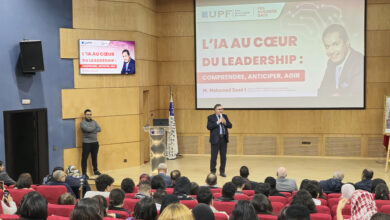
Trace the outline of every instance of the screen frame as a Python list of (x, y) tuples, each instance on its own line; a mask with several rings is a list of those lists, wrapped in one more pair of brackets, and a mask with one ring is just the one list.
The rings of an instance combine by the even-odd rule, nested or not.
[[(367, 76), (366, 71), (366, 67), (367, 37), (367, 0), (364, 0), (364, 58), (363, 65), (364, 73), (363, 80), (364, 78), (363, 87), (363, 107), (327, 107), (311, 108), (313, 107), (308, 108), (302, 107), (304, 108), (246, 108), (230, 108), (224, 107), (224, 109), (229, 110), (362, 110), (366, 109), (366, 78)], [(193, 0), (194, 12), (193, 16), (194, 20), (194, 63), (195, 69), (194, 67), (195, 89), (195, 110), (213, 110), (213, 107), (207, 108), (198, 108), (197, 87), (198, 83), (197, 82), (197, 49), (196, 14), (196, 1), (198, 0)], [(295, 0), (298, 1), (300, 0)]]
[[(87, 76), (89, 75), (98, 76), (96, 75), (109, 76), (126, 75), (130, 76), (135, 75), (137, 70), (132, 74), (124, 74), (118, 73), (114, 74), (100, 73), (93, 73), (83, 74), (81, 73), (80, 62), (81, 57), (80, 54), (80, 41), (85, 40), (92, 40), (109, 41), (114, 41), (129, 42), (133, 42), (134, 44), (134, 57), (136, 53), (136, 41), (134, 40), (116, 40), (98, 39), (88, 39), (82, 38), (84, 39), (78, 39), (78, 59), (79, 63), (78, 67), (79, 71), (79, 75)], [(136, 58), (134, 60), (136, 63)]]

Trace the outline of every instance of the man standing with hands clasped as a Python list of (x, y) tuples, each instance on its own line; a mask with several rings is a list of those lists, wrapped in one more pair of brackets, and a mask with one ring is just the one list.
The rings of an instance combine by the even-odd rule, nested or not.
[(82, 167), (82, 174), (86, 176), (87, 179), (88, 177), (86, 173), (87, 165), (87, 160), (90, 153), (91, 153), (93, 169), (95, 175), (99, 175), (101, 174), (98, 169), (97, 164), (97, 156), (99, 148), (99, 144), (97, 140), (97, 132), (101, 132), (101, 128), (100, 127), (96, 121), (92, 119), (92, 112), (89, 108), (84, 111), (85, 118), (81, 121), (80, 125), (82, 132), (83, 143), (82, 144), (82, 159), (81, 163)]
[(207, 128), (210, 132), (211, 155), (210, 166), (210, 172), (216, 174), (216, 162), (219, 150), (220, 154), (220, 166), (219, 170), (222, 177), (226, 177), (225, 170), (226, 162), (227, 144), (229, 140), (228, 129), (233, 127), (229, 120), (226, 114), (222, 114), (223, 108), (221, 104), (215, 104), (214, 109), (215, 113), (208, 116)]

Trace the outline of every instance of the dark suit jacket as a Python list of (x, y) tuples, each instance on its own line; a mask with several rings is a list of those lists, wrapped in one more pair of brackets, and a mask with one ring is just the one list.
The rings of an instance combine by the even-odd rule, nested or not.
[[(213, 114), (208, 116), (207, 129), (210, 130), (210, 143), (213, 144), (217, 144), (219, 143), (220, 133), (220, 127), (217, 123), (218, 119), (216, 115), (217, 114)], [(222, 122), (221, 125), (225, 127), (224, 128), (226, 136), (226, 142), (229, 142), (229, 139), (228, 128), (232, 128), (232, 125), (229, 120), (226, 114), (223, 114), (223, 116), (226, 121), (226, 125), (225, 126)]]
[(336, 66), (330, 59), (328, 62), (325, 74), (320, 87), (318, 90), (318, 96), (331, 96), (337, 92), (340, 96), (355, 96), (363, 94), (364, 84), (364, 65), (360, 65), (365, 61), (363, 55), (356, 51), (351, 48), (351, 53), (345, 62), (340, 76), (339, 87), (340, 88), (336, 89)]
[(121, 74), (134, 74), (135, 72), (135, 60), (134, 60), (130, 58), (129, 64), (126, 70), (126, 63), (124, 62), (121, 72)]

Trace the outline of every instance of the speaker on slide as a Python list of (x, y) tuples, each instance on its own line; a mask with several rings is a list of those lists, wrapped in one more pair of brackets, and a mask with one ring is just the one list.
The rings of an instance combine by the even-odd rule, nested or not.
[(25, 73), (33, 73), (37, 72), (44, 71), (44, 66), (42, 48), (42, 42), (38, 40), (29, 40), (25, 41), (22, 41), (18, 44), (20, 44), (20, 51), (21, 51), (20, 55), (22, 70)]

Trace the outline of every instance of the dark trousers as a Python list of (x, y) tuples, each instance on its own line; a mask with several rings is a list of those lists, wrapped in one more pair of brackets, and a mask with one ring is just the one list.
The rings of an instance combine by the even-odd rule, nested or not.
[(87, 160), (90, 153), (91, 153), (92, 161), (93, 168), (94, 172), (98, 171), (97, 162), (97, 153), (98, 155), (99, 146), (98, 142), (93, 142), (95, 143), (83, 143), (82, 146), (82, 158), (81, 162), (82, 170), (82, 174), (86, 174), (87, 164)]
[(220, 167), (219, 169), (220, 173), (225, 173), (226, 158), (227, 148), (227, 144), (225, 136), (219, 138), (219, 142), (216, 144), (211, 144), (211, 154), (210, 167), (210, 171), (214, 173), (216, 172), (216, 162), (218, 154), (218, 150), (220, 153)]

